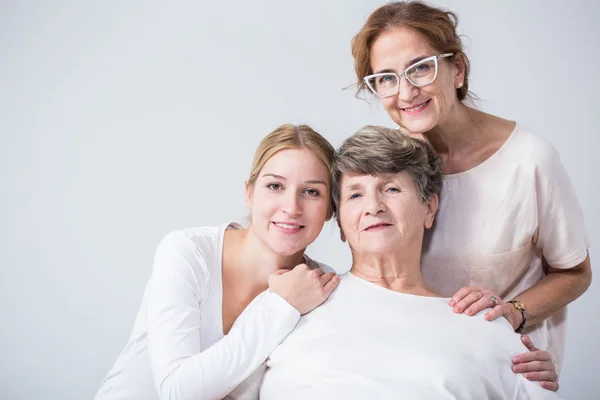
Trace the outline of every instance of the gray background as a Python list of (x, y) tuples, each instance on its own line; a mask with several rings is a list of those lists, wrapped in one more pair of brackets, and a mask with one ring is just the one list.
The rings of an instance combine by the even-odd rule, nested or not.
[[(357, 0), (146, 2), (47, 2), (33, 1), (0, 1), (0, 299), (0, 397), (4, 399), (90, 399), (128, 338), (150, 270), (156, 244), (167, 231), (197, 225), (211, 225), (244, 218), (243, 186), (258, 140), (282, 123), (308, 123), (337, 145), (365, 123), (394, 126), (375, 100), (369, 104), (340, 89), (354, 81), (349, 41), (380, 1)], [(480, 108), (530, 127), (556, 145), (571, 176), (584, 211), (592, 247), (600, 240), (597, 162), (600, 82), (599, 71), (600, 3), (593, 1), (498, 1), (434, 1), (457, 12), (473, 68), (471, 88), (481, 97)], [(589, 399), (600, 390), (598, 378), (600, 329), (597, 321), (600, 283), (596, 279), (587, 293), (571, 306), (566, 359), (560, 382), (564, 398)], [(309, 254), (344, 272), (350, 257), (333, 224), (328, 224)]]

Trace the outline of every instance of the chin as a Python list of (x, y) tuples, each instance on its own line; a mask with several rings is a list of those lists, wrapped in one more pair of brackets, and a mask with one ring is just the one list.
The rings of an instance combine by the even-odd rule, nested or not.
[(411, 133), (416, 134), (422, 134), (429, 131), (436, 125), (435, 122), (430, 119), (422, 120), (411, 120), (403, 119), (401, 126), (407, 130)]
[(288, 257), (296, 254), (301, 251), (305, 249), (308, 245), (304, 245), (300, 243), (287, 244), (280, 241), (273, 243), (274, 242), (269, 243), (269, 246), (273, 252), (280, 256)]

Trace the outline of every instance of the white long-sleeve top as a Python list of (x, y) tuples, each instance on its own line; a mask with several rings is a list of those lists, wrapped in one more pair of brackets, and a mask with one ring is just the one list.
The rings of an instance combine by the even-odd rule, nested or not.
[(295, 327), (300, 317), (299, 312), (281, 297), (267, 290), (255, 298), (236, 320), (229, 333), (224, 336), (222, 324), (222, 255), (224, 232), (233, 224), (216, 227), (200, 227), (171, 232), (161, 242), (156, 251), (153, 268), (129, 341), (102, 383), (95, 400), (116, 399), (149, 400), (158, 399), (185, 400), (220, 399), (225, 397), (233, 399), (256, 399), (264, 368), (264, 362), (274, 349)]

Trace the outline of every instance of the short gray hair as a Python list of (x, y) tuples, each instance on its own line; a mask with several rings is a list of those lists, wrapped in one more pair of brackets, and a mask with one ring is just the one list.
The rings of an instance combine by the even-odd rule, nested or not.
[(432, 195), (439, 195), (441, 184), (441, 158), (435, 154), (431, 146), (423, 141), (412, 138), (396, 130), (379, 126), (365, 126), (343, 142), (341, 147), (336, 151), (332, 165), (332, 198), (334, 202), (336, 213), (339, 209), (342, 177), (344, 173), (378, 175), (407, 171), (415, 183), (422, 201), (424, 202), (430, 199)]

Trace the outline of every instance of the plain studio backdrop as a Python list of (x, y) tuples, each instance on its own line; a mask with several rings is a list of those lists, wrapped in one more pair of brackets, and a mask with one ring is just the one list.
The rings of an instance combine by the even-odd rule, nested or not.
[[(285, 122), (309, 124), (337, 145), (366, 123), (395, 127), (375, 100), (364, 102), (341, 88), (354, 82), (350, 41), (372, 11), (384, 2), (363, 0), (131, 2), (4, 1), (0, 2), (0, 191), (0, 297), (1, 399), (91, 399), (128, 338), (152, 267), (153, 254), (160, 239), (173, 229), (243, 220), (247, 212), (243, 201), (244, 187), (254, 150), (263, 136)], [(600, 34), (600, 3), (593, 1), (434, 1), (457, 12), (472, 66), (471, 88), (480, 98), (479, 109), (525, 124), (556, 146), (572, 179), (585, 214), (593, 264), (600, 263), (595, 247), (600, 240), (598, 157)], [(570, 307), (566, 360), (560, 382), (564, 398), (590, 399), (600, 392), (600, 326), (598, 319), (600, 284), (596, 278), (589, 290)], [(342, 272), (349, 268), (350, 255), (334, 223), (328, 223), (308, 253)]]

